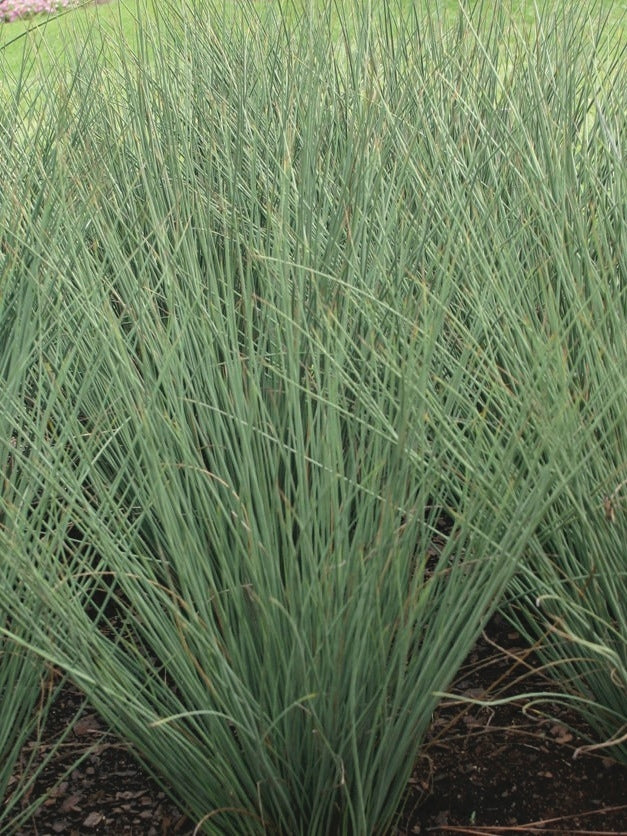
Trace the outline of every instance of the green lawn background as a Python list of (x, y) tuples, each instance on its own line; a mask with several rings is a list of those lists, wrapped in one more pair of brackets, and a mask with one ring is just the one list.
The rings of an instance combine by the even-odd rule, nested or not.
[[(158, 0), (112, 0), (103, 4), (96, 4), (91, 0), (87, 0), (83, 6), (54, 15), (40, 15), (6, 24), (0, 24), (0, 77), (2, 94), (9, 94), (21, 76), (22, 80), (35, 81), (50, 70), (51, 65), (71, 56), (72, 51), (79, 52), (88, 37), (88, 33), (95, 28), (101, 36), (106, 52), (116, 40), (115, 33), (122, 31), (128, 48), (135, 50), (141, 25), (154, 18)], [(590, 3), (589, 14), (594, 18), (606, 13), (612, 24), (616, 24), (616, 37), (623, 39), (627, 3), (614, 0), (598, 0)], [(532, 0), (509, 0), (507, 7), (514, 20), (520, 25), (528, 26), (532, 23), (537, 9), (558, 7), (561, 0), (544, 0), (537, 3)], [(445, 0), (436, 6), (441, 12), (452, 16), (460, 8), (459, 0)], [(265, 6), (269, 11), (277, 0), (257, 0), (255, 7), (256, 13), (263, 14)], [(413, 5), (426, 8), (430, 0), (402, 0), (401, 4), (406, 10)], [(236, 4), (224, 1), (224, 8)]]

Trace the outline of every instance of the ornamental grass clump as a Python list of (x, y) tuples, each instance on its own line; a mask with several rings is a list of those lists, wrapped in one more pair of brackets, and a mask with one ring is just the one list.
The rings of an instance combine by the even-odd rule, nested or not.
[[(56, 676), (42, 658), (37, 629), (33, 629), (33, 622), (50, 615), (48, 608), (42, 605), (36, 593), (27, 588), (19, 574), (21, 549), (16, 557), (14, 537), (9, 536), (5, 518), (0, 512), (0, 546), (2, 550), (0, 561), (0, 583), (3, 599), (7, 595), (22, 612), (21, 618), (14, 618), (9, 607), (2, 605), (0, 611), (0, 833), (15, 833), (20, 825), (24, 825), (46, 798), (33, 793), (37, 779), (59, 751), (67, 733), (55, 736), (45, 729), (49, 712), (65, 681), (63, 677)], [(11, 487), (4, 485), (3, 507), (20, 480), (16, 480)], [(19, 466), (3, 455), (2, 464), (11, 469)]]
[[(42, 519), (49, 519), (49, 510), (58, 495), (59, 488), (50, 477), (50, 460), (38, 458), (43, 449), (33, 436), (44, 387), (30, 387), (40, 345), (46, 343), (46, 326), (33, 317), (31, 307), (34, 297), (25, 293), (17, 303), (16, 285), (9, 280), (16, 251), (11, 250), (4, 233), (11, 225), (16, 238), (26, 241), (18, 231), (21, 226), (20, 209), (26, 210), (29, 220), (21, 234), (37, 231), (34, 218), (41, 191), (32, 172), (38, 165), (36, 156), (25, 149), (8, 165), (8, 154), (3, 163), (0, 220), (0, 385), (2, 405), (0, 415), (0, 833), (15, 833), (46, 799), (33, 793), (36, 782), (62, 745), (67, 732), (57, 735), (45, 728), (48, 713), (64, 683), (64, 678), (53, 672), (42, 651), (40, 631), (45, 624), (51, 630), (58, 621), (41, 595), (42, 589), (25, 583), (20, 567), (25, 555), (34, 550), (33, 535), (40, 527)], [(28, 195), (34, 200), (30, 206), (21, 200)], [(3, 132), (6, 148), (10, 147), (8, 132)], [(28, 259), (21, 261), (20, 269), (28, 269)]]
[[(0, 832), (15, 832), (16, 824), (24, 815), (23, 803), (32, 789), (39, 751), (37, 745), (37, 732), (44, 720), (52, 699), (42, 699), (42, 689), (45, 679), (45, 665), (36, 653), (28, 651), (25, 647), (31, 640), (31, 634), (26, 625), (14, 625), (10, 615), (3, 607), (0, 611), (0, 716), (0, 817)], [(0, 582), (5, 591), (15, 590), (19, 583), (15, 575), (3, 561)], [(23, 604), (36, 612), (37, 602), (26, 599)], [(29, 750), (24, 758), (26, 744), (30, 743)], [(13, 642), (11, 635), (15, 629), (17, 633)], [(36, 806), (36, 801), (27, 814)]]
[[(627, 757), (627, 486), (627, 339), (627, 272), (625, 174), (625, 144), (627, 104), (624, 51), (615, 32), (610, 50), (600, 37), (593, 49), (583, 47), (582, 21), (565, 13), (538, 35), (536, 57), (520, 75), (516, 97), (525, 128), (520, 134), (519, 181), (530, 185), (519, 208), (521, 225), (537, 225), (536, 239), (524, 252), (528, 270), (521, 337), (544, 368), (533, 422), (545, 448), (546, 462), (564, 487), (546, 513), (509, 588), (505, 613), (538, 648), (538, 655), (559, 684), (565, 701), (579, 710), (593, 731), (588, 747), (625, 761)], [(501, 361), (513, 379), (526, 374), (519, 351)], [(554, 693), (545, 699), (555, 704)], [(573, 461), (581, 464), (573, 473)]]
[[(329, 5), (319, 14), (248, 7), (223, 14), (201, 3), (145, 26), (137, 57), (120, 44), (119, 62), (101, 67), (86, 53), (69, 88), (50, 79), (50, 103), (31, 142), (42, 163), (30, 182), (7, 172), (3, 209), (0, 328), (7, 347), (0, 412), (29, 490), (3, 495), (0, 564), (17, 582), (0, 586), (0, 601), (28, 646), (65, 672), (206, 833), (388, 833), (436, 705), (552, 512), (590, 463), (578, 441), (556, 469), (552, 455), (562, 428), (547, 421), (547, 392), (560, 410), (567, 391), (554, 360), (570, 326), (548, 334), (540, 305), (545, 278), (566, 307), (578, 302), (571, 262), (544, 238), (555, 213), (541, 165), (528, 160), (531, 118), (553, 139), (564, 129), (550, 114), (551, 88), (532, 102), (522, 81), (535, 58), (524, 40), (509, 38), (498, 15), (473, 35), (470, 19), (446, 33), (386, 8), (382, 20), (356, 8), (345, 18)], [(622, 390), (615, 386), (607, 395), (603, 442), (612, 445)], [(611, 215), (603, 210), (594, 216), (598, 236), (614, 236)], [(564, 183), (566, 202), (581, 200), (579, 173)], [(595, 157), (580, 157), (583, 174), (595, 178)], [(601, 253), (594, 261), (606, 281), (610, 270)], [(594, 90), (602, 107), (609, 76)]]
[[(547, 385), (542, 406), (537, 415), (538, 432), (545, 440), (547, 459), (560, 479), (576, 459), (584, 463), (548, 510), (509, 589), (506, 613), (529, 639), (538, 645), (538, 654), (563, 689), (563, 698), (579, 710), (594, 732), (586, 749), (597, 749), (624, 762), (627, 758), (627, 519), (627, 386), (624, 374), (627, 367), (626, 317), (627, 311), (627, 267), (624, 233), (626, 220), (624, 146), (627, 88), (618, 81), (604, 99), (595, 94), (587, 73), (581, 76), (579, 100), (574, 105), (564, 94), (557, 105), (577, 127), (577, 132), (558, 142), (547, 137), (535, 142), (537, 164), (552, 168), (555, 213), (544, 229), (543, 243), (548, 263), (562, 253), (566, 270), (557, 278), (542, 270), (534, 290), (543, 321), (544, 345), (537, 345), (545, 357)], [(624, 60), (615, 64), (616, 78), (624, 78)], [(566, 75), (566, 52), (555, 70)], [(531, 79), (530, 88), (536, 96), (538, 79)], [(547, 199), (540, 194), (529, 200)]]

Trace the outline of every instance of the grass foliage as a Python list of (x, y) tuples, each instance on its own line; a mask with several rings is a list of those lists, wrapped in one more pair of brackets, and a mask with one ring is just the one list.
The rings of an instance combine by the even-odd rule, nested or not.
[[(46, 451), (34, 441), (35, 424), (30, 424), (30, 409), (44, 395), (31, 386), (34, 358), (51, 336), (46, 325), (32, 316), (28, 294), (22, 298), (23, 309), (16, 305), (15, 286), (3, 280), (0, 286), (0, 377), (2, 407), (0, 413), (0, 673), (0, 833), (14, 833), (44, 799), (33, 796), (34, 783), (64, 741), (64, 732), (55, 741), (49, 730), (42, 739), (48, 713), (64, 681), (51, 673), (39, 640), (39, 632), (46, 623), (49, 627), (60, 622), (40, 596), (41, 588), (28, 585), (20, 570), (24, 557), (39, 546), (33, 541), (57, 491), (54, 480), (44, 475), (50, 463), (42, 458)], [(19, 229), (25, 216), (20, 218), (21, 199), (28, 195), (36, 200), (39, 169), (35, 153), (6, 157), (5, 172), (11, 171), (12, 188), (3, 190), (1, 229)], [(7, 267), (3, 236), (2, 268)], [(13, 150), (6, 130), (7, 148)], [(19, 413), (12, 411), (19, 402)]]
[[(24, 130), (5, 110), (0, 211), (0, 466), (0, 604), (5, 612), (0, 682), (12, 682), (13, 666), (34, 664), (29, 650), (63, 669), (207, 833), (368, 833), (389, 831), (436, 704), (506, 589), (521, 601), (542, 597), (543, 611), (528, 617), (544, 633), (543, 617), (574, 618), (553, 639), (595, 617), (593, 668), (603, 686), (585, 704), (604, 735), (624, 711), (625, 573), (619, 546), (625, 542), (625, 283), (622, 53), (590, 35), (585, 19), (565, 13), (526, 38), (480, 7), (450, 30), (385, 4), (384, 13), (292, 10), (259, 16), (252, 5), (224, 16), (200, 3), (145, 27), (136, 54), (118, 43), (118, 60), (98, 63), (97, 38), (70, 75), (50, 76)], [(31, 715), (36, 676), (25, 667), (29, 686), (3, 689), (25, 699), (1, 703), (0, 730), (12, 727), (12, 707)], [(579, 653), (577, 671), (593, 689), (589, 654)], [(21, 741), (8, 738), (5, 748), (14, 760)]]

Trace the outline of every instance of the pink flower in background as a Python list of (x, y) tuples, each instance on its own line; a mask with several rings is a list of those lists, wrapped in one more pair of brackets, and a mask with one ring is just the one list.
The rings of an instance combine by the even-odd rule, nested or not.
[(51, 13), (63, 8), (79, 4), (80, 0), (0, 0), (0, 22), (11, 22), (19, 18), (40, 13)]

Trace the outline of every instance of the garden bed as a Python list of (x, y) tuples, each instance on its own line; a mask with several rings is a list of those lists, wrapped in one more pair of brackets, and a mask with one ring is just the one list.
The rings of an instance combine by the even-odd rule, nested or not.
[[(585, 742), (581, 717), (557, 704), (544, 707), (554, 715), (551, 719), (534, 710), (525, 711), (526, 699), (515, 695), (555, 687), (533, 668), (534, 656), (503, 618), (495, 615), (459, 673), (453, 692), (469, 698), (491, 699), (514, 698), (510, 703), (488, 707), (448, 700), (436, 711), (423, 752), (410, 781), (394, 834), (486, 834), (521, 833), (622, 834), (627, 813), (625, 798), (627, 768), (608, 757), (611, 750), (574, 756), (575, 750)], [(49, 834), (127, 834), (131, 836), (192, 836), (195, 826), (131, 756), (128, 747), (114, 737), (94, 711), (87, 708), (76, 718), (82, 702), (81, 694), (69, 685), (59, 696), (42, 741), (43, 750), (72, 723), (72, 731), (63, 749), (39, 778), (33, 793), (51, 793), (34, 818), (14, 836), (45, 836)], [(63, 771), (84, 753), (87, 758), (67, 776)]]
[[(605, 756), (627, 764), (627, 577), (624, 544), (627, 540), (626, 248), (624, 58), (615, 36), (569, 5), (523, 32), (487, 2), (459, 15), (456, 25), (434, 12), (422, 21), (405, 5), (337, 5), (225, 4), (222, 11), (198, 2), (138, 22), (136, 48), (94, 19), (83, 46), (43, 77), (29, 74), (28, 38), (0, 123), (0, 442), (0, 831), (13, 833), (36, 813), (22, 804), (43, 800), (38, 829), (115, 832), (119, 827), (294, 836), (391, 833), (404, 803), (404, 829), (572, 829), (614, 814), (622, 776)], [(508, 688), (534, 695), (487, 707)], [(132, 745), (160, 789), (130, 762)], [(520, 679), (531, 659), (523, 648), (538, 642), (531, 676)], [(169, 788), (191, 821), (185, 822), (165, 798)], [(584, 756), (571, 724), (594, 747)], [(44, 769), (39, 789), (28, 783), (38, 765)], [(498, 610), (520, 633), (491, 618)], [(41, 731), (39, 749), (24, 748)]]

